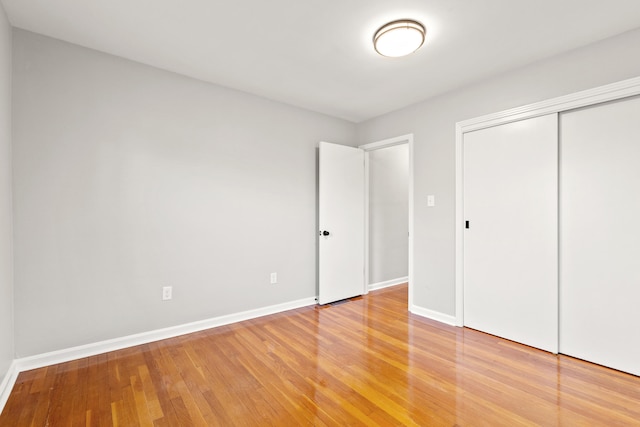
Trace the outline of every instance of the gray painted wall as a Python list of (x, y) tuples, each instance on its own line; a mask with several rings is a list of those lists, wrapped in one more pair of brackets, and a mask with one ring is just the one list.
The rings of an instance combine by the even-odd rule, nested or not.
[[(360, 124), (358, 128), (358, 137), (361, 144), (414, 132), (415, 205), (414, 212), (415, 217), (414, 248), (415, 254), (414, 293), (415, 305), (449, 315), (455, 315), (455, 243), (454, 239), (455, 201), (455, 122), (579, 91), (629, 78), (640, 76), (640, 56), (637, 51), (640, 44), (640, 29), (638, 29), (493, 78)], [(433, 209), (426, 206), (426, 194), (436, 195), (436, 205)]]
[(408, 144), (403, 144), (369, 152), (369, 284), (373, 284), (408, 276), (408, 177), (409, 159)]
[(12, 225), (11, 132), (11, 48), (12, 39), (11, 28), (6, 18), (4, 10), (0, 4), (0, 383), (6, 373), (14, 357), (13, 297)]
[[(357, 136), (354, 124), (192, 79), (24, 31), (14, 29), (14, 186), (16, 354), (21, 357), (315, 296), (316, 292), (316, 148), (319, 140), (354, 145)], [(161, 287), (173, 285), (173, 300), (161, 302)], [(279, 284), (269, 285), (270, 272), (277, 272)]]
[[(415, 180), (415, 302), (419, 306), (454, 316), (454, 259), (454, 125), (458, 121), (640, 75), (639, 29), (444, 95), (364, 123), (356, 125), (184, 77), (19, 30), (14, 30), (14, 150), (14, 283), (16, 355), (21, 357), (307, 297), (315, 295), (316, 145), (321, 139), (350, 145), (356, 139), (362, 144), (414, 132)], [(4, 181), (0, 181), (0, 290), (2, 298), (0, 314), (0, 369), (8, 364), (13, 333), (5, 321), (11, 318), (11, 187), (6, 185), (10, 163), (8, 96), (2, 96), (0, 158)], [(0, 87), (9, 92), (9, 35), (5, 20), (0, 23)], [(174, 285), (174, 300), (162, 303), (159, 294), (163, 285)], [(426, 194), (436, 195), (436, 208), (426, 208)], [(267, 285), (271, 271), (278, 271), (279, 285)]]

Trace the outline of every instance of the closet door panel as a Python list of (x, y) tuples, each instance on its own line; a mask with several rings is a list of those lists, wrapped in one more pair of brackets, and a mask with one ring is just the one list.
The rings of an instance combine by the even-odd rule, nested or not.
[(558, 292), (557, 248), (558, 174), (557, 115), (553, 114), (466, 133), (464, 137), (464, 213), (469, 225), (464, 234), (464, 325), (472, 328), (549, 351), (557, 352), (558, 338), (557, 298)]
[(633, 98), (564, 113), (560, 117), (560, 144), (561, 150), (560, 187), (560, 352), (640, 376), (640, 98)]

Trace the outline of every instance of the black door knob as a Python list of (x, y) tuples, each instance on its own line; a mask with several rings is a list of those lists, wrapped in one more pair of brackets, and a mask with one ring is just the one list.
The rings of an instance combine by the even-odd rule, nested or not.
[(331, 235), (330, 234), (330, 232), (325, 230), (326, 231), (322, 231), (322, 235), (325, 236)]

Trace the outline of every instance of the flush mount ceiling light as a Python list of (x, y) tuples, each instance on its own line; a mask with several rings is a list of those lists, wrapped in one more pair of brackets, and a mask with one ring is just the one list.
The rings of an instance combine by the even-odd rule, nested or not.
[(409, 20), (398, 20), (389, 23), (381, 27), (375, 34), (373, 40), (375, 50), (382, 56), (391, 57), (399, 57), (408, 55), (416, 51), (424, 43), (426, 31), (424, 26), (417, 21)]

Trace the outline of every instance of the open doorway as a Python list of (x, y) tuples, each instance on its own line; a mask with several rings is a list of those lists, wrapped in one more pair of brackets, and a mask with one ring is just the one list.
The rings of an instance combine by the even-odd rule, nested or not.
[(365, 207), (366, 211), (365, 238), (365, 292), (408, 282), (408, 307), (410, 311), (413, 304), (413, 286), (412, 282), (413, 258), (412, 232), (413, 228), (413, 170), (412, 166), (413, 142), (413, 134), (397, 137), (360, 146), (365, 152)]

